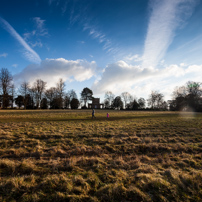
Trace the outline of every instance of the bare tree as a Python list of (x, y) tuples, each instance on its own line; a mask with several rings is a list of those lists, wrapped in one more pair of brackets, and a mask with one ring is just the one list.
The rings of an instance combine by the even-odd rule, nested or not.
[(114, 100), (115, 96), (111, 91), (107, 91), (105, 94), (105, 101), (103, 102), (107, 103), (107, 106), (110, 107), (112, 106), (112, 101)]
[(65, 87), (65, 83), (62, 78), (60, 78), (57, 84), (57, 91), (60, 98), (62, 98), (64, 95)]
[(34, 109), (35, 103), (34, 99), (35, 97), (35, 90), (34, 86), (30, 88), (29, 89), (29, 96), (26, 97), (30, 98), (28, 100), (29, 109)]
[(168, 103), (165, 101), (164, 100), (161, 104), (160, 108), (163, 110), (168, 110)]
[(172, 94), (173, 99), (176, 99), (177, 97), (181, 97), (185, 98), (187, 94), (187, 91), (185, 86), (180, 86), (182, 87), (175, 87), (175, 88)]
[(15, 95), (15, 88), (14, 84), (12, 84), (10, 89), (11, 97), (11, 105), (12, 109), (14, 107), (13, 103), (14, 105)]
[(21, 94), (23, 97), (23, 102), (24, 108), (26, 111), (28, 97), (27, 96), (29, 92), (30, 86), (29, 82), (24, 81), (21, 85), (19, 90)]
[(50, 106), (50, 108), (52, 108), (53, 102), (55, 97), (56, 99), (57, 95), (57, 89), (54, 87), (52, 87), (50, 88), (45, 91), (45, 95), (47, 99)]
[(164, 95), (160, 93), (157, 93), (156, 96), (156, 108), (160, 109), (164, 101), (163, 99)]
[(186, 84), (186, 90), (187, 94), (190, 94), (194, 96), (192, 97), (198, 98), (202, 95), (202, 91), (201, 86), (202, 84), (198, 82), (188, 81)]
[(151, 106), (152, 110), (155, 106), (156, 98), (156, 92), (153, 92), (153, 90), (149, 96), (148, 101), (147, 99), (148, 105), (149, 106)]
[(121, 92), (121, 97), (123, 98), (125, 109), (126, 107), (126, 106), (128, 102), (129, 101), (133, 100), (131, 95), (129, 95), (131, 94), (127, 92), (123, 92), (122, 94)]
[(69, 99), (70, 97), (70, 103), (73, 98), (77, 99), (77, 95), (75, 91), (76, 90), (71, 89), (73, 90), (68, 91)]
[(36, 100), (36, 104), (37, 108), (40, 108), (40, 102), (41, 104), (42, 97), (46, 87), (46, 82), (42, 81), (44, 80), (38, 79), (37, 79), (34, 84), (35, 96)]
[(11, 74), (8, 70), (7, 68), (2, 68), (0, 71), (0, 86), (2, 91), (2, 95), (3, 99), (2, 98), (3, 104), (3, 108), (7, 108), (9, 104), (9, 91), (11, 87), (13, 78)]
[(64, 106), (67, 110), (69, 108), (70, 104), (70, 98), (68, 92), (64, 97)]
[(65, 84), (62, 78), (60, 78), (57, 84), (57, 88), (58, 100), (58, 105), (60, 106), (57, 106), (61, 109), (63, 106), (63, 99), (65, 88)]
[(156, 91), (152, 91), (152, 92), (149, 96), (148, 101), (147, 99), (148, 103), (148, 106), (151, 106), (152, 110), (153, 109), (155, 108), (160, 109), (161, 106), (164, 100), (163, 99), (164, 95), (160, 93), (159, 93)]

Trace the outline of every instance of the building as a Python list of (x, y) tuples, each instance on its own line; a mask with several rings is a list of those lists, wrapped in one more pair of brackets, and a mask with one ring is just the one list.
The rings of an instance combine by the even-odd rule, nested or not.
[(100, 98), (92, 98), (92, 103), (89, 103), (88, 106), (89, 109), (100, 109), (104, 108), (104, 104), (100, 104)]

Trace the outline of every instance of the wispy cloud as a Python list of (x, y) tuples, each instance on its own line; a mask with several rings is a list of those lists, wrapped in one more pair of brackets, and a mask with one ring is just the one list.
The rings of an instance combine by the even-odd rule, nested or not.
[[(79, 1), (73, 1), (71, 5), (71, 8), (69, 8), (69, 20), (70, 26), (72, 26), (77, 23), (82, 27), (84, 32), (87, 32), (90, 37), (95, 40), (102, 45), (103, 50), (110, 54), (116, 54), (119, 50), (119, 49), (112, 41), (100, 28), (94, 17), (93, 15), (93, 17), (89, 15), (90, 11), (89, 12), (90, 3), (80, 4)], [(62, 8), (62, 13), (63, 15), (65, 10), (66, 13), (67, 8), (65, 3)], [(64, 8), (64, 12), (63, 10)]]
[(36, 29), (36, 35), (43, 36), (48, 35), (48, 32), (46, 28), (45, 27), (45, 20), (43, 20), (39, 17), (34, 17), (33, 20), (36, 26), (37, 31)]
[(0, 57), (3, 57), (5, 58), (9, 55), (6, 53), (2, 53), (4, 54), (0, 54)]
[(68, 1), (65, 1), (65, 2), (61, 9), (62, 13), (63, 16), (64, 14), (65, 13), (67, 9)]
[(18, 66), (18, 64), (13, 64), (12, 67), (17, 68)]
[(50, 0), (48, 1), (49, 5), (50, 7), (54, 1), (55, 3), (56, 1), (56, 5), (60, 3), (58, 2), (61, 0)]
[(108, 39), (106, 35), (97, 29), (95, 26), (89, 25), (89, 23), (85, 23), (83, 26), (83, 31), (88, 31), (90, 36), (94, 39), (97, 39), (99, 43), (103, 45), (103, 50), (107, 51), (106, 52), (114, 54), (118, 52), (120, 50), (116, 47), (114, 47), (110, 39)]
[[(31, 19), (33, 20), (31, 21), (33, 21), (35, 25), (34, 30), (33, 30), (29, 32), (24, 33), (23, 36), (24, 40), (33, 48), (35, 47), (39, 47), (39, 48), (43, 47), (43, 45), (41, 41), (40, 37), (49, 36), (49, 34), (47, 28), (45, 26), (45, 21), (47, 20), (43, 20), (39, 17), (35, 17)], [(36, 40), (35, 41), (35, 42), (32, 41)]]
[(15, 30), (7, 21), (0, 17), (0, 22), (6, 31), (18, 41), (24, 48), (24, 55), (27, 59), (28, 60), (35, 63), (40, 63), (41, 61), (40, 57), (39, 56), (25, 41)]
[(85, 41), (76, 41), (81, 44), (85, 44)]
[(151, 66), (155, 67), (158, 63), (163, 57), (167, 50), (169, 46), (172, 42), (175, 35), (175, 31), (180, 28), (186, 19), (190, 17), (193, 11), (194, 6), (195, 6), (197, 1), (193, 0), (151, 0), (151, 6), (152, 10), (150, 19), (146, 38), (145, 43), (143, 58), (143, 64), (142, 62), (143, 67)]
[(34, 43), (30, 42), (30, 45), (33, 47), (43, 47), (43, 45), (41, 41), (37, 41)]

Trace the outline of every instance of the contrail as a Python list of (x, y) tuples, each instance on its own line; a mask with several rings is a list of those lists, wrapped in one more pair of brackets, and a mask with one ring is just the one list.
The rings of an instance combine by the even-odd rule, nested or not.
[(0, 22), (5, 30), (12, 36), (23, 46), (25, 50), (24, 54), (27, 59), (32, 62), (36, 63), (40, 63), (41, 61), (41, 60), (39, 56), (25, 41), (15, 30), (7, 21), (0, 17)]
[(193, 0), (151, 0), (151, 6), (152, 10), (150, 19), (146, 38), (144, 48), (143, 60), (142, 67), (145, 68), (150, 66), (155, 67), (158, 63), (164, 56), (169, 46), (172, 42), (175, 35), (175, 32), (181, 25), (186, 19), (190, 17), (197, 2)]

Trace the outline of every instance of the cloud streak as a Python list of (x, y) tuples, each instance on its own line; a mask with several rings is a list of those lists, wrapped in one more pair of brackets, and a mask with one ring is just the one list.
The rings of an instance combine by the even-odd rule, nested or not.
[(0, 17), (0, 22), (5, 30), (19, 42), (24, 48), (24, 56), (27, 57), (25, 58), (31, 62), (38, 63), (42, 62), (41, 61), (41, 60), (39, 56), (25, 41), (15, 30), (7, 21)]
[(113, 47), (113, 45), (110, 39), (106, 38), (108, 37), (100, 31), (98, 31), (98, 29), (94, 26), (92, 26), (87, 23), (85, 23), (84, 26), (83, 31), (87, 31), (89, 32), (89, 36), (90, 36), (94, 39), (98, 40), (99, 43), (103, 45), (103, 50), (104, 50), (108, 53), (116, 54), (119, 50), (117, 47)]
[(175, 31), (182, 26), (186, 19), (190, 17), (196, 4), (196, 1), (192, 0), (152, 0), (151, 3), (151, 10), (152, 8), (151, 16), (149, 22), (147, 34), (144, 47), (143, 61), (142, 66), (145, 67), (151, 66), (155, 67), (165, 54), (169, 46), (172, 42), (175, 35)]

